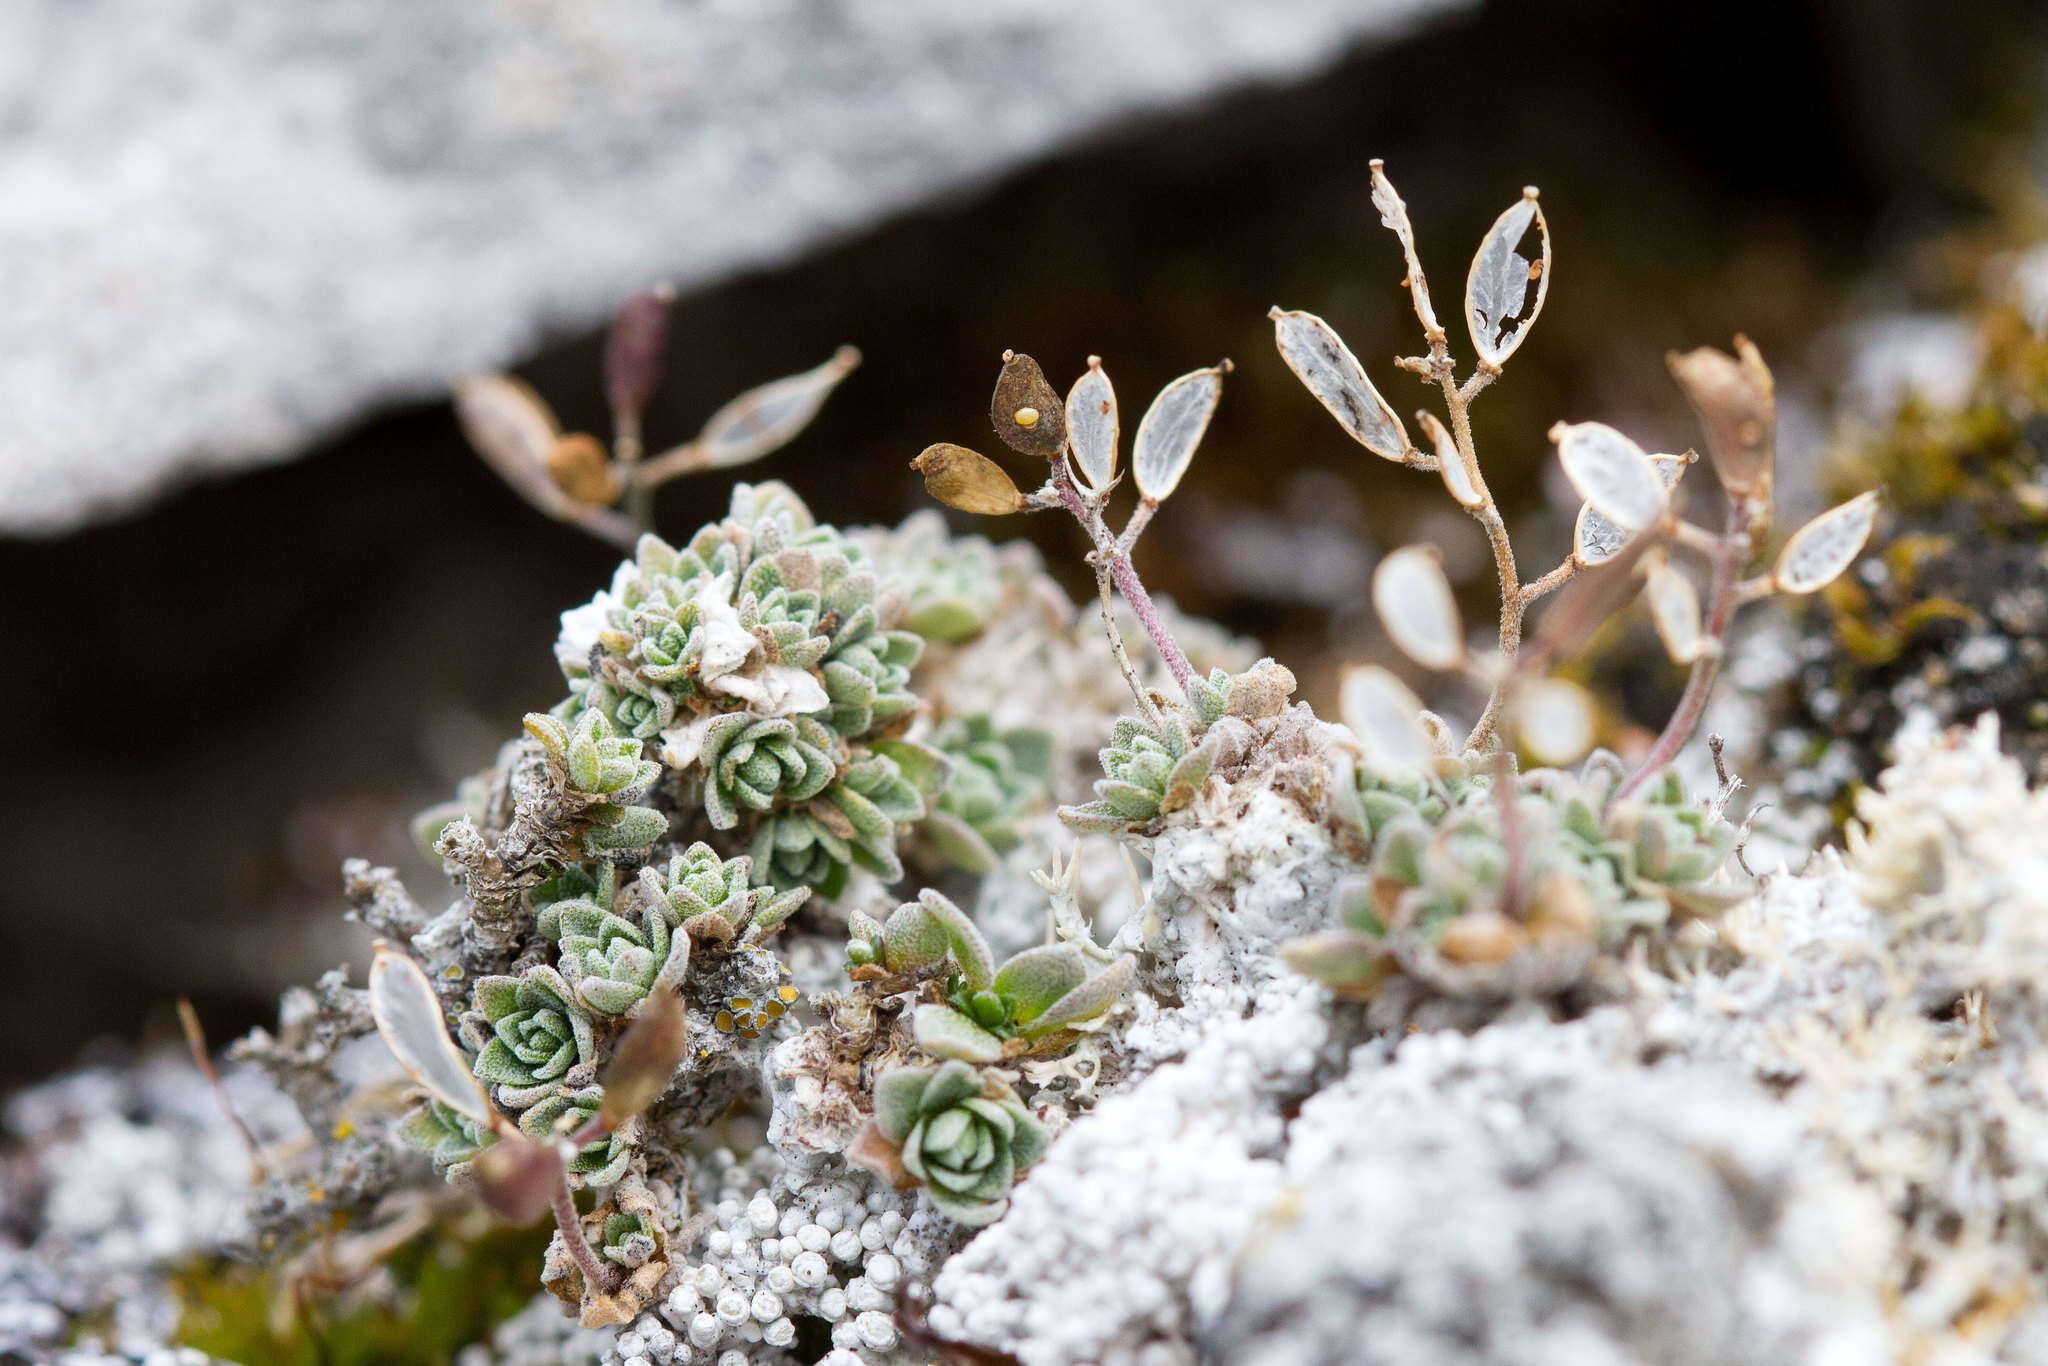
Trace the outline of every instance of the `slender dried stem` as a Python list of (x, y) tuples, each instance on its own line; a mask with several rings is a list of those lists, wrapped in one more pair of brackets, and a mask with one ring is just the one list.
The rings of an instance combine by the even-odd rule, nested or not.
[(1110, 570), (1098, 554), (1088, 557), (1093, 565), (1097, 582), (1101, 618), (1118, 667), (1148, 723), (1156, 729), (1163, 725), (1163, 719), (1136, 675), (1127, 653), (1122, 634), (1115, 620)]
[(638, 532), (645, 533), (653, 530), (653, 503), (654, 485), (634, 477), (644, 455), (644, 445), (640, 418), (637, 413), (616, 413), (614, 417), (613, 459), (625, 486), (624, 511)]
[(267, 1179), (268, 1173), (261, 1144), (240, 1113), (213, 1063), (198, 1014), (188, 998), (180, 997), (177, 1002), (177, 1012), (195, 1065), (208, 1082), (217, 1103), (244, 1147), (257, 1180)]
[(693, 440), (675, 447), (650, 460), (646, 460), (627, 470), (626, 477), (634, 487), (649, 490), (668, 480), (706, 467), (706, 458), (701, 447)]
[(558, 1177), (551, 1199), (551, 1208), (567, 1249), (583, 1274), (587, 1292), (600, 1295), (609, 1294), (618, 1285), (619, 1273), (602, 1262), (585, 1237), (565, 1173)]
[(1160, 503), (1150, 498), (1142, 498), (1118, 540), (1119, 550), (1128, 555), (1158, 509)]
[(1094, 542), (1096, 558), (1106, 566), (1115, 583), (1152, 640), (1184, 694), (1193, 678), (1192, 666), (1160, 618), (1155, 604), (1139, 579), (1128, 555), (1108, 530), (1098, 511), (1086, 502), (1070, 478), (1063, 462), (1054, 462), (1051, 482), (1059, 497)]
[(1730, 498), (1726, 529), (1713, 555), (1707, 614), (1703, 629), (1705, 647), (1695, 662), (1677, 707), (1641, 764), (1616, 792), (1616, 799), (1627, 798), (1664, 770), (1676, 757), (1700, 721), (1722, 661), (1726, 637), (1740, 596), (1735, 577), (1749, 550), (1749, 527), (1755, 509), (1748, 498)]

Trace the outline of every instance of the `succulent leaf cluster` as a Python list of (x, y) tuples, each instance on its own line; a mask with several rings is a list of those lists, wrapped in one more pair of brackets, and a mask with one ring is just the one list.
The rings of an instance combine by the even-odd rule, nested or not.
[[(1339, 895), (1338, 928), (1295, 941), (1284, 949), (1289, 963), (1340, 991), (1367, 996), (1414, 949), (1465, 965), (1501, 965), (1528, 949), (1585, 950), (1613, 946), (1634, 929), (1663, 926), (1675, 918), (1716, 914), (1748, 893), (1717, 875), (1733, 850), (1738, 831), (1713, 806), (1687, 801), (1681, 781), (1669, 774), (1645, 794), (1616, 800), (1621, 768), (1611, 755), (1595, 754), (1577, 775), (1549, 768), (1513, 776), (1517, 841), (1512, 858), (1495, 778), (1478, 759), (1444, 759), (1428, 778), (1383, 779), (1362, 767), (1355, 769), (1340, 807), (1369, 851), (1364, 872)], [(1508, 914), (1510, 878), (1524, 902)]]
[(572, 694), (556, 711), (555, 725), (590, 725), (614, 744), (652, 746), (679, 776), (684, 807), (698, 807), (711, 832), (734, 831), (751, 854), (754, 879), (782, 890), (809, 887), (836, 895), (856, 865), (892, 882), (903, 875), (895, 841), (901, 827), (924, 818), (949, 769), (942, 757), (908, 758), (900, 734), (921, 706), (911, 681), (926, 638), (904, 624), (915, 616), (953, 640), (978, 632), (986, 614), (911, 612), (918, 579), (906, 591), (897, 565), (879, 565), (860, 541), (817, 523), (800, 499), (780, 483), (736, 487), (729, 515), (678, 547), (648, 535), (595, 601), (566, 615), (558, 654)]
[[(572, 1134), (595, 1119), (603, 1106), (604, 1088), (592, 1085), (557, 1091), (528, 1108), (519, 1118), (519, 1129), (528, 1137), (540, 1143)], [(568, 1160), (566, 1165), (569, 1175), (587, 1186), (609, 1186), (619, 1181), (638, 1146), (632, 1127), (618, 1128), (589, 1143)]]
[(1048, 732), (1030, 727), (999, 731), (985, 713), (950, 719), (934, 732), (931, 744), (951, 761), (951, 776), (920, 829), (920, 835), (955, 865), (977, 874), (991, 870), (998, 856), (1018, 846), (1025, 821), (1044, 799), (1053, 761), (1053, 738)]
[(595, 1061), (596, 1034), (588, 1009), (564, 977), (553, 967), (538, 964), (517, 977), (502, 975), (479, 978), (473, 986), (472, 1007), (459, 1022), (462, 1041), (475, 1055), (474, 1073), (495, 1088), (498, 1101), (509, 1109), (520, 1111), (554, 1091), (573, 1067)]
[(856, 911), (850, 919), (849, 970), (860, 980), (915, 977), (945, 980), (942, 1000), (921, 1002), (913, 1014), (913, 1032), (918, 1045), (933, 1055), (973, 1063), (991, 1063), (1025, 1052), (1057, 1047), (1071, 1037), (1064, 1033), (1107, 1014), (1131, 980), (1134, 966), (1127, 956), (1104, 967), (1071, 941), (1025, 949), (997, 966), (987, 941), (973, 921), (943, 894), (926, 889), (917, 901), (902, 904), (883, 923)]
[(743, 934), (754, 940), (776, 931), (811, 896), (808, 886), (786, 891), (755, 885), (750, 874), (754, 861), (745, 855), (725, 860), (708, 844), (699, 842), (672, 856), (665, 869), (651, 864), (642, 868), (638, 876), (643, 895), (654, 904), (662, 905), (695, 944), (722, 943)]
[(1077, 829), (1122, 832), (1187, 806), (1205, 783), (1221, 751), (1217, 736), (1206, 736), (1199, 742), (1187, 716), (1177, 711), (1168, 711), (1156, 725), (1133, 718), (1120, 718), (1114, 725), (1110, 744), (1098, 753), (1105, 776), (1094, 783), (1098, 800), (1082, 805), (1061, 807), (1060, 820)]
[(595, 857), (609, 852), (645, 848), (666, 836), (669, 822), (665, 813), (636, 803), (661, 774), (661, 765), (645, 758), (639, 740), (617, 734), (605, 713), (592, 710), (578, 715), (571, 726), (554, 715), (535, 713), (525, 717), (525, 728), (543, 747), (554, 770), (560, 773), (567, 791), (587, 799), (581, 814), (586, 823), (585, 852)]
[(936, 1208), (958, 1224), (975, 1228), (993, 1222), (1007, 1210), (1008, 1194), (1018, 1174), (1040, 1158), (1051, 1140), (1049, 1130), (999, 1081), (958, 1060), (931, 1067), (897, 1067), (884, 1074), (876, 1085), (874, 1135), (861, 1158), (925, 1189)]
[(652, 990), (658, 978), (678, 979), (691, 951), (688, 936), (676, 933), (667, 902), (643, 898), (637, 918), (619, 914), (612, 907), (626, 908), (614, 889), (615, 875), (610, 867), (589, 894), (546, 903), (538, 913), (538, 930), (559, 947), (559, 972), (584, 1007), (604, 1015), (623, 1015)]

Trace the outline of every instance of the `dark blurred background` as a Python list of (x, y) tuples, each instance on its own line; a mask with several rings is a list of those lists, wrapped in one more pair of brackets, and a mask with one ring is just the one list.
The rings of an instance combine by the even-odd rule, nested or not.
[[(1828, 329), (1877, 309), (1944, 302), (1938, 243), (2008, 211), (2027, 180), (2044, 71), (2040, 12), (2015, 0), (1644, 5), (1625, 0), (1490, 4), (1292, 88), (1260, 90), (1114, 130), (1069, 153), (769, 272), (685, 296), (676, 311), (668, 372), (647, 423), (655, 443), (684, 439), (727, 396), (858, 343), (867, 359), (798, 442), (751, 473), (791, 481), (827, 520), (892, 521), (928, 503), (906, 460), (935, 439), (991, 446), (985, 400), (1005, 346), (1030, 351), (1063, 389), (1090, 353), (1103, 355), (1126, 405), (1126, 432), (1160, 383), (1225, 355), (1238, 363), (1196, 466), (1140, 553), (1153, 588), (1266, 643), (1327, 699), (1330, 661), (1372, 646), (1360, 605), (1375, 546), (1436, 536), (1455, 568), (1467, 535), (1434, 480), (1401, 473), (1352, 446), (1277, 360), (1264, 314), (1274, 303), (1323, 313), (1404, 411), (1422, 396), (1386, 359), (1417, 350), (1396, 248), (1368, 203), (1366, 159), (1382, 156), (1414, 215), (1439, 300), (1455, 297), (1477, 238), (1526, 182), (1540, 185), (1556, 246), (1556, 278), (1540, 325), (1474, 415), (1495, 488), (1549, 529), (1520, 542), (1525, 560), (1554, 560), (1569, 524), (1547, 516), (1538, 477), (1551, 421), (1601, 416), (1671, 450), (1691, 440), (1660, 360), (1665, 350), (1750, 333), (1795, 389), (1824, 394)], [(339, 918), (338, 861), (351, 853), (402, 865), (424, 903), (445, 895), (404, 832), (407, 817), (487, 761), (524, 712), (556, 701), (555, 617), (608, 579), (613, 552), (530, 511), (467, 452), (445, 403), (387, 412), (294, 464), (177, 492), (144, 512), (55, 540), (0, 542), (0, 635), (11, 651), (0, 700), (12, 732), (0, 816), (15, 855), (0, 914), (15, 965), (0, 1004), (6, 1082), (57, 1069), (97, 1035), (130, 1040), (165, 1028), (169, 1001), (190, 992), (218, 1041), (272, 1016), (276, 991), (363, 947)], [(603, 431), (597, 333), (559, 336), (520, 369), (575, 427)], [(723, 508), (727, 481), (709, 477), (665, 490), (659, 524), (679, 537)], [(1056, 574), (1082, 587), (1073, 528), (1049, 520), (995, 529), (1040, 538)]]

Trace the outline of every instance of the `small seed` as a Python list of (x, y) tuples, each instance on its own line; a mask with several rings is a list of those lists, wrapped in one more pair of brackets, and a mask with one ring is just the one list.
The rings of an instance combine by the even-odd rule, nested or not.
[(1017, 408), (1013, 416), (1017, 425), (1027, 429), (1034, 428), (1040, 420), (1040, 414), (1036, 408), (1028, 406)]

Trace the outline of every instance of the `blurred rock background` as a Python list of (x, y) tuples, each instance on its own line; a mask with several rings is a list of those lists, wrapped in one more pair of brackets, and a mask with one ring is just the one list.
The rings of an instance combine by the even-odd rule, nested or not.
[[(650, 439), (681, 439), (730, 394), (858, 343), (868, 359), (799, 442), (755, 471), (791, 481), (835, 522), (893, 520), (926, 502), (907, 459), (940, 438), (986, 446), (986, 392), (1005, 346), (1031, 351), (1060, 384), (1101, 353), (1133, 414), (1166, 379), (1227, 354), (1239, 363), (1196, 467), (1140, 554), (1154, 588), (1267, 642), (1325, 702), (1334, 662), (1377, 649), (1363, 589), (1380, 546), (1434, 538), (1484, 597), (1480, 545), (1437, 487), (1354, 448), (1276, 360), (1264, 311), (1275, 302), (1328, 316), (1400, 407), (1414, 396), (1386, 359), (1415, 349), (1396, 253), (1367, 201), (1366, 158), (1383, 156), (1415, 215), (1439, 296), (1455, 293), (1478, 235), (1526, 182), (1542, 186), (1560, 273), (1537, 333), (1475, 412), (1494, 483), (1525, 511), (1524, 557), (1547, 563), (1570, 528), (1538, 477), (1552, 420), (1598, 416), (1673, 450), (1693, 439), (1661, 354), (1747, 330), (1775, 362), (1791, 401), (1782, 454), (1794, 500), (1824, 441), (1832, 392), (1859, 377), (1840, 339), (1855, 320), (1950, 303), (1938, 243), (2016, 214), (2043, 177), (2031, 129), (2047, 73), (2037, 12), (2015, 0), (1641, 6), (1617, 0), (1462, 5), (1416, 0), (1081, 5), (351, 4), (305, 12), (179, 0), (45, 0), (0, 13), (0, 527), (0, 634), (12, 651), (0, 698), (12, 730), (0, 818), (18, 856), (0, 903), (7, 941), (37, 951), (0, 1005), (9, 1082), (53, 1070), (91, 1039), (161, 1032), (176, 994), (193, 993), (219, 1039), (269, 1016), (277, 989), (362, 949), (336, 912), (342, 856), (400, 863), (425, 901), (439, 892), (404, 825), (561, 690), (549, 650), (557, 616), (609, 575), (609, 551), (532, 513), (468, 454), (438, 393), (441, 374), (514, 360), (574, 426), (602, 428), (597, 337), (610, 306), (656, 276), (684, 286)], [(660, 524), (681, 535), (724, 506), (724, 481), (669, 486)], [(989, 530), (1042, 536), (1055, 569), (1079, 589), (1078, 544), (1052, 522)], [(1679, 680), (1646, 669), (1625, 701), (1653, 719)]]

